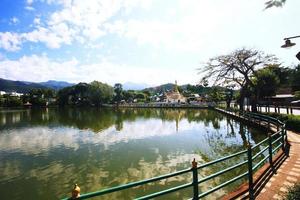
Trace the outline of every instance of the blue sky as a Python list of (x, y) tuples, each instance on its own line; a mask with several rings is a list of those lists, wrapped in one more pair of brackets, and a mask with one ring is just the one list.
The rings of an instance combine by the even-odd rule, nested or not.
[(72, 82), (89, 82), (96, 80), (107, 83), (112, 85), (117, 82), (126, 82), (145, 83), (149, 85), (156, 85), (177, 80), (179, 84), (191, 83), (196, 84), (201, 78), (197, 71), (209, 58), (219, 55), (229, 53), (240, 47), (255, 48), (269, 54), (275, 54), (285, 66), (291, 66), (299, 63), (295, 56), (300, 49), (298, 45), (290, 49), (282, 49), (283, 38), (300, 34), (299, 27), (297, 23), (300, 18), (300, 1), (288, 0), (284, 7), (264, 10), (264, 0), (258, 0), (160, 0), (14, 0), (0, 0), (0, 78), (37, 82), (50, 80), (60, 80)]

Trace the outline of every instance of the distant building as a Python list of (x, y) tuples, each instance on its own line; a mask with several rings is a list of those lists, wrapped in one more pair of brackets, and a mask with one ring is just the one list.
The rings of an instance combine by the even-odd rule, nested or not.
[(0, 95), (5, 95), (7, 93), (4, 91), (0, 91)]
[(205, 96), (201, 96), (198, 94), (191, 94), (188, 98), (188, 102), (192, 103), (196, 103), (205, 102), (207, 98)]
[(277, 94), (274, 96), (270, 97), (270, 99), (273, 103), (274, 104), (288, 104), (294, 100), (294, 95), (290, 94)]
[(180, 93), (178, 90), (177, 81), (175, 81), (175, 85), (173, 91), (167, 92), (165, 94), (165, 102), (170, 103), (184, 103), (186, 102), (186, 98), (181, 94)]
[(10, 96), (19, 97), (23, 96), (23, 93), (11, 92), (6, 93), (10, 95)]

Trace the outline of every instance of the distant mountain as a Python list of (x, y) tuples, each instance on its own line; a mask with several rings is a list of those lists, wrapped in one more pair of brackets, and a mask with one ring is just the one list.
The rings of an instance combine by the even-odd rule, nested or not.
[(24, 81), (18, 81), (8, 80), (0, 78), (0, 91), (4, 91), (9, 92), (13, 91), (21, 93), (26, 93), (33, 89), (44, 89), (48, 88), (58, 90), (62, 88), (74, 85), (74, 84), (66, 82), (60, 81), (55, 81), (51, 80), (46, 82), (37, 83)]
[(50, 80), (46, 82), (42, 82), (38, 83), (46, 87), (51, 88), (55, 90), (56, 90), (63, 89), (61, 88), (72, 86), (76, 84), (66, 82), (64, 81), (60, 81)]
[(20, 93), (26, 93), (33, 89), (37, 89), (39, 88), (44, 89), (48, 88), (47, 87), (37, 83), (28, 82), (16, 81), (9, 80), (3, 79), (0, 78), (0, 90), (3, 91), (9, 92), (14, 91)]
[(150, 86), (144, 83), (138, 83), (128, 82), (124, 82), (126, 83), (122, 84), (122, 88), (125, 90), (142, 90)]

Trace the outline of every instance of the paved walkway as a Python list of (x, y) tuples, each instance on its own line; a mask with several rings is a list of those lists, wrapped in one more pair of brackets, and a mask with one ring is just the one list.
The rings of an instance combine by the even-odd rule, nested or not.
[(291, 146), (290, 147), (289, 157), (285, 160), (284, 161), (278, 170), (276, 174), (272, 176), (268, 182), (263, 188), (256, 198), (258, 200), (280, 199), (284, 199), (283, 196), (289, 186), (291, 186), (295, 183), (300, 181), (300, 134), (295, 133), (291, 131), (287, 131), (288, 136), (288, 140)]

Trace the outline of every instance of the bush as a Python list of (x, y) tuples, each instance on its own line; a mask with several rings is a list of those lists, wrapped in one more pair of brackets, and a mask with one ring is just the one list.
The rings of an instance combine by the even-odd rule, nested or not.
[(288, 189), (288, 190), (284, 198), (284, 199), (289, 200), (300, 200), (300, 183), (296, 183), (295, 185), (289, 188)]
[(266, 114), (270, 116), (277, 118), (283, 122), (286, 123), (286, 128), (293, 131), (300, 132), (300, 116), (293, 115), (281, 114), (275, 113), (271, 113), (267, 114), (268, 113), (264, 113), (262, 114)]

